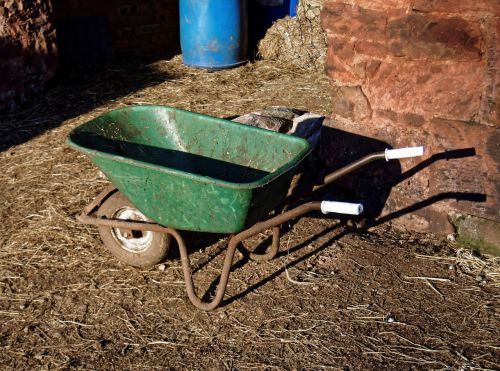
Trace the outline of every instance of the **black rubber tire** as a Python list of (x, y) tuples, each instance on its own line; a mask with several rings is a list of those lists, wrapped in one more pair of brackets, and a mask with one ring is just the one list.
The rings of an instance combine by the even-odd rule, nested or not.
[[(161, 262), (165, 261), (170, 247), (170, 235), (156, 232), (148, 232), (132, 231), (133, 235), (137, 234), (138, 238), (132, 237), (131, 238), (123, 237), (124, 235), (119, 229), (111, 227), (99, 226), (98, 228), (102, 241), (107, 248), (116, 258), (129, 265), (141, 268), (149, 268)], [(142, 221), (152, 221), (139, 212), (137, 209), (121, 192), (117, 191), (104, 201), (97, 211), (97, 217), (116, 218), (118, 213), (123, 213), (124, 211), (138, 213), (141, 215)], [(119, 238), (130, 240), (140, 241), (144, 236), (148, 237), (139, 251), (133, 251), (126, 246)]]

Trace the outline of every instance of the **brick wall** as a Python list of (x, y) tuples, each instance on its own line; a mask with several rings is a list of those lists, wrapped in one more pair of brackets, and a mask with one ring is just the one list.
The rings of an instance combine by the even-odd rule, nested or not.
[[(73, 19), (80, 19), (81, 28), (86, 32), (85, 27), (91, 29), (95, 26), (97, 17), (101, 17), (105, 23), (104, 27), (101, 21), (96, 23), (102, 28), (100, 32), (105, 38), (109, 38), (113, 55), (118, 56), (134, 56), (165, 55), (179, 52), (179, 31), (178, 0), (116, 0), (110, 1), (88, 0), (52, 0), (54, 11), (54, 17), (59, 24), (70, 25)], [(92, 49), (92, 40), (87, 47)], [(102, 49), (102, 46), (95, 46)], [(72, 30), (77, 32), (82, 30)]]
[[(455, 211), (469, 213), (500, 222), (500, 102), (499, 97), (500, 1), (494, 0), (325, 0), (322, 11), (322, 25), (328, 36), (326, 71), (332, 83), (333, 126), (383, 140), (394, 146), (425, 144), (429, 155), (457, 149), (475, 148), (477, 156), (445, 161), (431, 158), (427, 167), (393, 189), (385, 210), (385, 214), (426, 199), (437, 200), (415, 212), (399, 218), (398, 223), (413, 229), (449, 232), (448, 214)], [(444, 197), (448, 191), (457, 194), (484, 194), (487, 202), (458, 201)], [(404, 171), (418, 163), (411, 160), (402, 163)]]
[(50, 20), (50, 5), (49, 0), (5, 0), (0, 3), (0, 112), (11, 111), (28, 101), (42, 90), (45, 82), (56, 72), (57, 61), (54, 29)]

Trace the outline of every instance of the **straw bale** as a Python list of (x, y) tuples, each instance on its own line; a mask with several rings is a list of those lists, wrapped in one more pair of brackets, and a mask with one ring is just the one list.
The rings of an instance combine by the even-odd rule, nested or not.
[(322, 0), (301, 0), (297, 8), (297, 17), (286, 17), (275, 22), (267, 32), (266, 36), (259, 43), (259, 56), (264, 59), (275, 60), (292, 64), (297, 67), (308, 70), (323, 70), (327, 46), (326, 43), (326, 35), (321, 26), (320, 19)]

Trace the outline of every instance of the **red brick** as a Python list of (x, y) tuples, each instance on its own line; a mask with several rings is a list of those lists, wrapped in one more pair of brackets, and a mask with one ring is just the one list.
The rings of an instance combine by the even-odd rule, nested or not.
[(150, 3), (140, 2), (137, 5), (138, 13), (143, 13), (150, 14), (154, 11), (152, 6)]
[(129, 45), (128, 38), (121, 38), (119, 39), (115, 39), (113, 43), (115, 49), (118, 50), (128, 49), (129, 47)]
[(130, 27), (133, 25), (132, 24), (129, 17), (122, 17), (115, 15), (117, 14), (112, 13), (112, 14), (108, 16), (108, 19), (110, 27), (112, 32), (118, 29), (126, 27)]
[(126, 18), (128, 18), (131, 26), (141, 26), (147, 24), (153, 23), (153, 14), (132, 14), (134, 15), (130, 15)]
[(336, 82), (351, 86), (354, 85), (360, 85), (364, 81), (365, 71), (365, 63), (362, 62), (351, 65), (346, 63), (335, 56), (328, 58), (325, 68), (326, 73), (333, 78)]
[[(178, 0), (115, 0), (111, 1), (93, 0), (54, 0), (55, 13), (59, 16), (68, 17), (72, 16), (76, 17), (100, 14), (107, 16), (113, 41), (114, 48), (121, 52), (140, 51), (144, 48), (150, 54), (153, 45), (161, 45), (159, 52), (177, 51), (179, 47)], [(158, 41), (153, 41), (157, 36), (166, 33), (171, 35)], [(147, 37), (137, 38), (137, 34), (148, 35)]]
[(110, 1), (114, 7), (121, 6), (129, 5), (136, 2), (136, 0), (112, 0)]
[(147, 24), (139, 27), (139, 34), (156, 34), (160, 32), (160, 25), (158, 24)]
[(373, 112), (372, 120), (377, 122), (377, 125), (385, 125), (392, 126), (396, 123), (402, 128), (407, 129), (407, 128), (411, 129), (421, 127), (424, 129), (428, 126), (429, 121), (424, 116), (413, 113), (403, 113), (394, 111), (390, 109), (382, 110), (376, 109)]

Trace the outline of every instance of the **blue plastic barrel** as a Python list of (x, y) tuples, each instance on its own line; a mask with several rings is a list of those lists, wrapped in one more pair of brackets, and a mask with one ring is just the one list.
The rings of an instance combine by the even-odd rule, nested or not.
[(298, 3), (298, 0), (254, 0), (250, 10), (250, 22), (251, 26), (250, 29), (252, 44), (256, 44), (259, 40), (263, 38), (270, 27), (276, 21), (287, 16), (295, 16)]
[(248, 27), (247, 0), (179, 0), (181, 46), (184, 64), (192, 66), (210, 69), (221, 69), (234, 67), (245, 63), (248, 59)]
[(286, 16), (296, 16), (296, 11), (298, 0), (261, 0), (259, 3), (262, 8), (264, 8), (264, 13), (267, 13), (267, 17), (272, 19), (274, 21), (282, 18)]
[(298, 2), (298, 0), (290, 0), (289, 13), (289, 15), (293, 17), (296, 16), (297, 13), (296, 13)]

